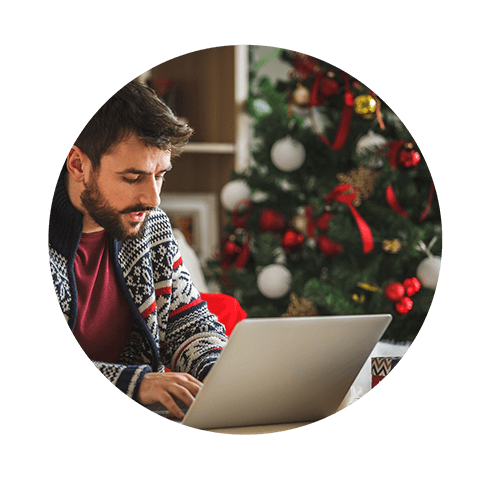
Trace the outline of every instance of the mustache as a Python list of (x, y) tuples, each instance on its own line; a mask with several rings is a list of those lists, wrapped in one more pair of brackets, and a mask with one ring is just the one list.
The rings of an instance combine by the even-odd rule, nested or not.
[(155, 209), (155, 207), (145, 205), (141, 204), (138, 204), (133, 206), (119, 212), (121, 214), (133, 213), (140, 212), (149, 212)]

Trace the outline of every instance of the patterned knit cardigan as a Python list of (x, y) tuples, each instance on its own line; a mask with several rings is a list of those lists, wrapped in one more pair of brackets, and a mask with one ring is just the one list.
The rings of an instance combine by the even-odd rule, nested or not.
[[(183, 262), (167, 216), (161, 209), (150, 212), (145, 235), (141, 240), (130, 240), (123, 242), (110, 238), (110, 255), (121, 290), (126, 299), (132, 313), (133, 323), (130, 339), (116, 365), (93, 361), (99, 370), (115, 385), (130, 397), (135, 398), (140, 382), (147, 372), (163, 372), (166, 367), (173, 371), (187, 372), (202, 381), (222, 351), (227, 341), (224, 328), (215, 315), (210, 313), (205, 302), (200, 297)], [(74, 208), (70, 201), (63, 179), (63, 170), (55, 191), (50, 218), (49, 243), (51, 272), (59, 304), (71, 330), (75, 327), (78, 303), (74, 271), (74, 261), (83, 228), (83, 215)]]

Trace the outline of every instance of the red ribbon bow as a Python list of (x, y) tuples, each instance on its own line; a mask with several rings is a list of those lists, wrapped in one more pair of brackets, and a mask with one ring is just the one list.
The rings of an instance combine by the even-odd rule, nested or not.
[(368, 225), (353, 205), (353, 202), (357, 193), (357, 189), (353, 185), (347, 184), (340, 184), (332, 189), (332, 191), (325, 197), (329, 205), (334, 201), (348, 205), (349, 208), (358, 226), (362, 240), (364, 254), (370, 253), (373, 250), (374, 244), (373, 236)]
[[(328, 138), (321, 133), (315, 127), (315, 132), (324, 143), (326, 145), (337, 151), (342, 149), (347, 139), (350, 129), (353, 112), (354, 102), (354, 95), (351, 91), (348, 76), (345, 72), (340, 71), (340, 75), (344, 83), (345, 92), (341, 116), (334, 141), (331, 143)], [(315, 125), (315, 121), (312, 110), (313, 107), (320, 104), (317, 92), (320, 84), (321, 76), (317, 75), (312, 89), (309, 106), (312, 125)]]

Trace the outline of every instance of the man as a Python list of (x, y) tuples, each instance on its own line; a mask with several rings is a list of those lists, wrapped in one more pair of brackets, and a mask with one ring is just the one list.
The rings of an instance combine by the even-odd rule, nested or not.
[(192, 134), (190, 127), (180, 124), (167, 106), (163, 104), (147, 86), (132, 81), (114, 95), (94, 116), (83, 130), (69, 153), (58, 182), (52, 203), (49, 238), (51, 270), (58, 299), (69, 326), (83, 349), (104, 375), (122, 391), (142, 404), (161, 402), (178, 418), (184, 415), (175, 400), (179, 400), (189, 407), (227, 340), (224, 328), (201, 299), (183, 263), (167, 217), (159, 208), (161, 188), (166, 174), (171, 168), (171, 158), (179, 154)]

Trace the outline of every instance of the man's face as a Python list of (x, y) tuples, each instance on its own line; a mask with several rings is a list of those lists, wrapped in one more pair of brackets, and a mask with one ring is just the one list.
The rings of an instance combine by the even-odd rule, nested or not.
[(149, 211), (160, 204), (160, 193), (165, 173), (171, 169), (171, 157), (170, 153), (151, 146), (147, 146), (135, 136), (131, 136), (116, 146), (112, 152), (101, 157), (99, 168), (95, 171), (89, 168), (84, 181), (84, 189), (80, 197), (88, 222), (95, 224), (105, 229), (109, 234), (122, 241), (135, 238), (140, 238), (143, 234)]

